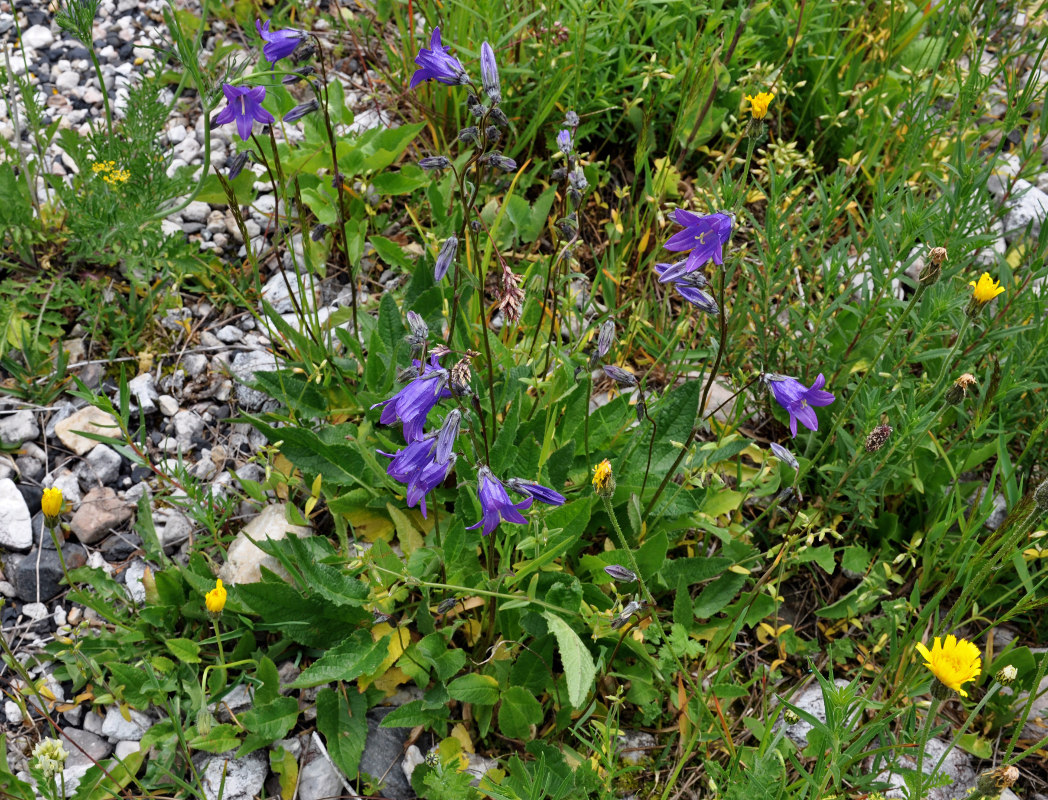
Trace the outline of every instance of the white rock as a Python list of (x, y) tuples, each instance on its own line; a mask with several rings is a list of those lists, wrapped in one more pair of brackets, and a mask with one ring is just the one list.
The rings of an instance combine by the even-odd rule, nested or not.
[(269, 398), (265, 393), (247, 386), (244, 382), (253, 381), (255, 372), (271, 372), (277, 370), (277, 363), (273, 354), (265, 351), (247, 351), (238, 353), (230, 366), (232, 374), (239, 382), (235, 389), (238, 402), (247, 410), (258, 410)]
[(1031, 236), (1037, 237), (1048, 213), (1048, 193), (1022, 179), (1006, 180), (1001, 176), (1000, 171), (989, 178), (987, 186), (996, 199), (1006, 204), (1006, 214), (1004, 220), (1005, 237), (1009, 242), (1023, 235), (1029, 226)]
[[(788, 698), (791, 704), (810, 714), (822, 722), (826, 721), (826, 710), (821, 685), (816, 681), (814, 681), (798, 695), (792, 698)], [(796, 722), (786, 726), (786, 735), (803, 748), (806, 744), (808, 734), (813, 730), (813, 726), (802, 718)], [(848, 685), (846, 680), (838, 678), (834, 683), (839, 689)], [(777, 725), (786, 724), (781, 720)]]
[(137, 752), (142, 748), (138, 741), (120, 741), (116, 743), (114, 754), (118, 760), (122, 760), (126, 758), (131, 754)]
[(124, 574), (126, 591), (129, 596), (136, 604), (141, 605), (145, 603), (146, 595), (143, 579), (147, 568), (145, 562), (140, 559), (136, 559), (127, 568)]
[[(949, 776), (953, 784), (943, 787), (927, 789), (926, 800), (956, 800), (967, 796), (969, 788), (973, 787), (977, 776), (971, 763), (971, 759), (960, 747), (953, 747), (946, 756), (938, 774)], [(926, 775), (930, 775), (932, 770), (949, 746), (946, 742), (939, 739), (930, 739), (927, 744), (922, 769)], [(877, 776), (877, 783), (891, 783), (891, 788), (884, 793), (887, 798), (904, 798), (909, 796), (903, 778), (889, 770), (885, 770)], [(900, 755), (899, 760), (900, 765), (911, 770), (916, 769), (916, 760), (907, 755)]]
[(244, 337), (244, 332), (235, 326), (230, 325), (226, 325), (216, 331), (215, 334), (218, 339), (224, 343), (233, 344), (241, 341)]
[(74, 511), (80, 502), (82, 497), (77, 476), (70, 470), (63, 468), (54, 476), (51, 485), (53, 488), (57, 488), (62, 491), (63, 497)]
[(13, 413), (0, 416), (0, 444), (8, 447), (21, 445), (25, 442), (35, 440), (40, 434), (40, 429), (34, 412), (27, 410), (20, 410)]
[(31, 518), (28, 507), (23, 497), (12, 480), (4, 477), (0, 482), (0, 547), (19, 552), (26, 552), (32, 547), (33, 541)]
[(275, 540), (283, 539), (289, 532), (301, 537), (311, 535), (311, 530), (307, 527), (292, 525), (286, 521), (284, 504), (268, 505), (238, 534), (228, 549), (226, 562), (219, 571), (219, 577), (231, 585), (257, 582), (261, 580), (260, 566), (264, 566), (278, 574), (285, 574), (283, 568), (275, 558), (267, 555), (249, 540), (261, 541), (266, 539)]
[[(129, 709), (130, 720), (124, 719), (117, 706), (112, 706), (107, 709), (101, 728), (101, 734), (115, 741), (121, 740), (128, 741), (140, 741), (145, 732), (152, 726), (153, 722), (151, 716), (134, 709)], [(87, 729), (87, 724), (85, 719), (85, 729)]]
[(236, 760), (231, 754), (209, 758), (202, 772), (201, 782), (206, 800), (247, 800), (252, 800), (262, 790), (268, 771), (268, 759), (263, 751), (257, 751)]
[(174, 397), (165, 394), (158, 397), (158, 403), (161, 413), (165, 416), (170, 417), (177, 413), (179, 409), (178, 401)]
[(329, 762), (323, 753), (319, 751), (314, 741), (310, 747), (304, 758), (305, 762), (300, 771), (299, 776), (298, 797), (302, 800), (325, 800), (325, 798), (339, 797), (343, 796), (343, 786), (341, 778)]
[(187, 135), (187, 130), (185, 126), (181, 124), (179, 124), (168, 130), (167, 135), (168, 141), (172, 144), (177, 144), (183, 141)]
[[(283, 314), (295, 311), (296, 301), (299, 308), (304, 310), (313, 308), (315, 299), (313, 282), (311, 276), (305, 274), (301, 283), (295, 274), (285, 274), (277, 273), (270, 278), (263, 287), (262, 296), (277, 312)], [(294, 296), (294, 302), (292, 298), (292, 292)]]
[(158, 396), (152, 373), (147, 372), (134, 378), (128, 382), (128, 389), (142, 413), (149, 414), (156, 410), (156, 404)]
[(55, 80), (55, 87), (61, 91), (69, 92), (78, 86), (80, 82), (80, 77), (75, 70), (70, 69), (59, 75)]
[(190, 450), (194, 445), (194, 438), (201, 436), (205, 427), (204, 421), (198, 413), (186, 410), (179, 410), (172, 418), (176, 440), (183, 450)]
[(112, 437), (120, 437), (120, 431), (115, 418), (111, 415), (93, 406), (87, 406), (70, 416), (58, 422), (55, 427), (55, 432), (60, 441), (77, 455), (84, 455), (98, 444), (95, 440), (89, 439), (75, 432), (79, 431)]
[(201, 201), (192, 201), (182, 212), (183, 220), (187, 221), (205, 223), (211, 211), (209, 204)]
[(10, 725), (20, 725), (24, 719), (20, 709), (17, 704), (10, 700), (7, 700), (4, 705), (5, 718)]
[(42, 25), (34, 25), (23, 32), (21, 39), (22, 44), (28, 48), (36, 50), (47, 48), (53, 43), (55, 39), (50, 29)]
[(31, 620), (36, 621), (43, 619), (50, 615), (47, 606), (43, 603), (26, 603), (22, 609), (22, 613)]

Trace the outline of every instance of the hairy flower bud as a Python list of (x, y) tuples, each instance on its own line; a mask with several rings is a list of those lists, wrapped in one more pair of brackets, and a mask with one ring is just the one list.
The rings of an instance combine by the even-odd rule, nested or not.
[(487, 163), (495, 167), (497, 167), (507, 172), (513, 171), (517, 169), (517, 163), (512, 159), (503, 155), (497, 151), (492, 151), (487, 157)]
[(506, 116), (499, 108), (492, 108), (490, 111), (489, 118), (497, 125), (501, 127), (507, 127), (509, 122), (508, 118)]
[(453, 448), (459, 432), (462, 414), (458, 409), (453, 409), (447, 416), (437, 436), (435, 463), (443, 465), (454, 457)]
[(434, 280), (439, 283), (444, 278), (453, 262), (457, 253), (458, 239), (453, 234), (443, 243), (436, 259), (434, 270)]
[(294, 70), (291, 74), (287, 75), (282, 78), (282, 84), (287, 85), (294, 84), (317, 72), (312, 65), (307, 65)]
[(436, 170), (445, 169), (451, 166), (451, 160), (445, 156), (431, 156), (422, 158), (418, 162), (418, 166), (424, 170)]
[(406, 315), (410, 332), (406, 339), (410, 346), (412, 355), (414, 357), (418, 356), (424, 348), (427, 342), (429, 331), (427, 324), (420, 314), (414, 311), (408, 311)]
[(610, 565), (603, 568), (605, 572), (616, 581), (628, 583), (638, 580), (636, 574), (622, 566), (618, 565)]
[(482, 118), (488, 110), (479, 100), (476, 96), (471, 93), (468, 96), (466, 101), (468, 110), (477, 119)]
[(580, 122), (578, 115), (574, 110), (568, 110), (565, 115), (564, 125), (574, 128), (577, 128)]
[(795, 456), (788, 450), (778, 443), (772, 442), (770, 445), (770, 449), (774, 456), (781, 461), (796, 470), (799, 470), (799, 464)]
[(502, 101), (499, 74), (494, 52), (489, 43), (485, 41), (481, 45), (480, 62), (482, 84), (485, 91), (492, 103), (496, 105)]
[(568, 176), (569, 183), (571, 187), (581, 192), (588, 188), (588, 182), (581, 167), (576, 167)]
[(603, 370), (606, 375), (611, 378), (621, 387), (625, 388), (637, 386), (637, 379), (633, 374), (615, 365), (604, 365)]
[(501, 132), (499, 128), (493, 125), (489, 125), (485, 130), (485, 138), (488, 142), (493, 144), (498, 142), (501, 137)]
[(930, 286), (937, 282), (941, 275), (942, 267), (942, 263), (948, 259), (948, 255), (946, 249), (942, 247), (933, 247), (929, 253), (928, 261), (919, 275), (918, 280), (921, 285), (926, 286)]
[(968, 393), (977, 383), (976, 379), (971, 373), (964, 373), (946, 390), (945, 401), (951, 405), (957, 405), (966, 397)]
[(560, 181), (567, 177), (567, 170), (564, 166), (554, 169), (551, 173), (551, 179), (554, 181)]
[(310, 232), (310, 237), (312, 241), (317, 242), (322, 241), (328, 230), (328, 226), (322, 223), (318, 223)]
[(1018, 676), (1017, 668), (1013, 665), (1007, 665), (997, 672), (995, 678), (998, 682), (1005, 686), (1010, 686), (1015, 682)]
[(876, 452), (882, 448), (888, 441), (893, 431), (892, 427), (886, 424), (882, 424), (873, 429), (866, 439), (864, 447), (867, 452), (872, 453)]
[(479, 128), (475, 126), (470, 126), (460, 130), (457, 136), (458, 140), (464, 142), (477, 144), (480, 145), (480, 135)]
[(602, 323), (598, 333), (596, 353), (599, 358), (605, 357), (608, 353), (614, 341), (615, 335), (615, 323), (611, 318)]
[(228, 160), (228, 166), (227, 179), (232, 182), (241, 172), (253, 155), (252, 150), (246, 150), (235, 155)]
[(783, 713), (783, 720), (788, 725), (794, 725), (800, 721), (799, 715), (791, 709), (785, 709)]
[(459, 602), (457, 598), (451, 597), (444, 600), (437, 606), (437, 615), (444, 615), (453, 609)]

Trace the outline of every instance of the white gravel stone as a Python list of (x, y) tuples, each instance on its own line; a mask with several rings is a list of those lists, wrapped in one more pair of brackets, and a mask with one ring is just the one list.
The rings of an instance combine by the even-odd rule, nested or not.
[(238, 353), (231, 365), (231, 370), (234, 376), (239, 382), (236, 387), (236, 396), (239, 403), (247, 410), (258, 410), (269, 398), (266, 394), (243, 384), (253, 380), (255, 373), (261, 371), (269, 372), (277, 370), (277, 363), (273, 354), (265, 351), (248, 351)]
[(24, 719), (20, 709), (16, 703), (8, 699), (4, 704), (5, 718), (10, 725), (20, 725)]
[(230, 325), (226, 325), (216, 331), (215, 334), (218, 339), (223, 342), (229, 344), (240, 342), (243, 338), (245, 332), (234, 326)]
[(34, 25), (24, 31), (21, 38), (21, 42), (25, 47), (36, 50), (47, 48), (55, 41), (54, 36), (49, 28), (42, 25)]
[(33, 542), (31, 516), (25, 500), (11, 479), (6, 478), (0, 481), (0, 548), (26, 553), (31, 547)]
[(263, 751), (257, 751), (238, 759), (233, 758), (231, 753), (212, 757), (206, 762), (206, 766), (202, 771), (202, 786), (207, 800), (251, 800), (262, 790), (268, 771), (268, 759)]
[(22, 608), (22, 613), (28, 618), (34, 621), (38, 621), (50, 615), (48, 608), (44, 603), (37, 603), (26, 603)]
[(1048, 194), (1025, 180), (1019, 178), (1013, 181), (1003, 179), (999, 173), (990, 177), (987, 186), (997, 200), (1005, 202), (1007, 211), (1004, 220), (1005, 236), (1010, 241), (1024, 234), (1029, 227), (1031, 236), (1037, 237), (1043, 223), (1048, 215)]
[(84, 455), (99, 443), (95, 440), (87, 438), (76, 433), (80, 431), (118, 438), (120, 434), (115, 417), (93, 406), (87, 406), (69, 417), (58, 422), (55, 427), (55, 432), (60, 441), (68, 448), (77, 455)]
[(23, 442), (35, 440), (40, 435), (40, 429), (35, 414), (29, 410), (20, 410), (13, 413), (0, 416), (0, 444), (7, 446), (20, 446)]
[(54, 85), (59, 91), (70, 92), (75, 88), (79, 86), (80, 80), (80, 76), (71, 69), (58, 76), (55, 80)]
[(284, 504), (276, 504), (267, 506), (243, 528), (228, 549), (226, 562), (220, 570), (219, 575), (226, 583), (233, 585), (258, 582), (261, 578), (260, 567), (264, 565), (279, 575), (286, 572), (276, 559), (267, 555), (251, 541), (276, 540), (283, 539), (289, 532), (300, 537), (311, 535), (311, 530), (306, 527), (292, 525), (286, 521)]
[(158, 403), (161, 413), (165, 416), (170, 417), (177, 413), (179, 409), (178, 401), (170, 395), (160, 395), (158, 399)]
[(177, 443), (184, 450), (190, 450), (194, 445), (194, 438), (201, 436), (204, 431), (205, 425), (204, 421), (199, 414), (186, 410), (179, 410), (172, 418)]
[(138, 752), (141, 748), (140, 742), (136, 741), (118, 741), (115, 746), (114, 754), (119, 760), (123, 760), (133, 753)]
[(84, 461), (78, 468), (79, 477), (84, 485), (90, 487), (100, 484), (107, 485), (113, 484), (118, 478), (122, 462), (121, 455), (105, 444), (100, 443), (87, 454)]
[(182, 142), (187, 137), (187, 131), (185, 125), (180, 124), (170, 128), (167, 132), (167, 138), (170, 143), (175, 144)]
[(205, 223), (211, 211), (211, 209), (208, 203), (197, 201), (192, 201), (182, 212), (183, 220), (194, 222)]
[(79, 505), (82, 497), (78, 478), (73, 472), (67, 469), (63, 468), (54, 476), (51, 485), (53, 488), (57, 488), (62, 491), (63, 497), (73, 510)]
[(187, 378), (195, 378), (204, 372), (207, 367), (207, 356), (202, 353), (192, 353), (185, 356), (182, 361), (182, 367)]
[[(153, 723), (152, 717), (135, 709), (128, 709), (130, 720), (124, 719), (117, 706), (112, 706), (107, 709), (105, 717), (101, 727), (101, 734), (107, 737), (112, 741), (139, 741)], [(84, 728), (87, 729), (86, 719)]]
[(127, 568), (124, 574), (126, 590), (129, 596), (136, 604), (141, 605), (145, 603), (146, 595), (143, 579), (147, 566), (141, 559), (136, 559)]
[(153, 374), (148, 372), (134, 378), (128, 382), (128, 391), (135, 399), (141, 413), (149, 414), (155, 411), (158, 394), (155, 384)]

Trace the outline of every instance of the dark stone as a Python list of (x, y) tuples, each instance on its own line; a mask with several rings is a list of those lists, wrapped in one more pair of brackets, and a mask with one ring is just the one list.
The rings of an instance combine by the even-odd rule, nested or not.
[[(148, 479), (153, 473), (149, 468), (141, 466), (133, 466), (130, 473), (130, 477), (133, 484), (141, 482)], [(157, 444), (162, 436), (153, 443)]]
[(215, 419), (228, 419), (231, 415), (231, 410), (229, 404), (221, 404), (223, 405), (212, 406), (211, 411), (212, 414)]
[(376, 778), (386, 775), (381, 791), (382, 795), (393, 800), (411, 800), (417, 796), (406, 778), (401, 767), (410, 729), (406, 728), (379, 728), (382, 718), (396, 709), (392, 707), (376, 707), (367, 712), (368, 733), (359, 768), (361, 772)]
[(15, 464), (23, 480), (38, 482), (45, 472), (43, 464), (35, 458), (28, 456), (20, 456), (15, 459)]
[[(33, 541), (46, 549), (55, 550), (55, 544), (50, 532), (44, 525), (44, 518), (42, 512), (38, 512), (33, 515), (31, 521)], [(62, 532), (59, 532), (59, 541), (63, 540)]]
[(130, 59), (132, 55), (133, 49), (133, 44), (130, 42), (126, 43), (118, 49), (118, 53), (121, 59)]
[(40, 487), (21, 483), (16, 486), (23, 497), (31, 515), (40, 511), (43, 491)]
[(67, 54), (67, 58), (71, 60), (82, 59), (90, 59), (90, 52), (86, 47), (80, 46), (75, 46), (70, 48)]
[[(37, 557), (39, 553), (39, 601), (47, 602), (65, 589), (60, 583), (64, 576), (57, 551), (45, 549), (41, 551), (34, 549), (20, 561), (11, 578), (18, 598), (26, 602), (37, 602)], [(63, 548), (67, 568), (72, 570), (84, 565), (87, 559), (86, 551), (81, 545), (67, 543)]]
[(119, 48), (122, 43), (116, 30), (110, 30), (106, 36), (106, 44), (114, 47), (115, 48)]
[(106, 561), (113, 562), (119, 562), (127, 560), (132, 554), (142, 548), (142, 541), (138, 534), (131, 532), (118, 532), (107, 538), (99, 548)]
[(45, 12), (41, 10), (30, 10), (26, 12), (26, 16), (28, 24), (26, 27), (29, 27), (37, 25), (48, 25), (49, 21)]

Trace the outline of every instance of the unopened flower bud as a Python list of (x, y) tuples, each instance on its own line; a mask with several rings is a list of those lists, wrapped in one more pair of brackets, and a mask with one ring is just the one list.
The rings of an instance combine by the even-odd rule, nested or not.
[(976, 379), (971, 373), (965, 373), (960, 376), (946, 391), (945, 399), (948, 404), (953, 405), (959, 404), (967, 395), (969, 390), (973, 388), (977, 383)]
[(570, 186), (567, 191), (569, 199), (570, 199), (574, 208), (580, 208), (582, 201), (582, 194), (578, 190)]
[(919, 283), (924, 286), (930, 286), (937, 282), (941, 275), (942, 267), (942, 263), (948, 259), (947, 250), (942, 247), (933, 247), (929, 253), (928, 260), (918, 277)]
[(453, 234), (443, 243), (436, 259), (434, 270), (434, 280), (439, 283), (444, 278), (453, 262), (457, 253), (458, 239)]
[(480, 143), (480, 134), (479, 129), (475, 126), (470, 126), (460, 130), (457, 137), (460, 141), (478, 144)]
[(428, 326), (422, 316), (414, 311), (408, 311), (406, 315), (410, 332), (406, 339), (411, 347), (412, 354), (416, 355), (421, 352), (427, 341), (429, 333)]
[(776, 458), (796, 470), (799, 470), (799, 463), (794, 455), (788, 450), (778, 443), (772, 442), (769, 448)]
[(489, 125), (485, 130), (485, 138), (488, 142), (493, 144), (498, 142), (501, 137), (501, 132), (499, 128), (493, 125)]
[(459, 602), (457, 598), (451, 597), (444, 600), (437, 606), (437, 615), (444, 615), (454, 608)]
[(610, 350), (615, 338), (615, 323), (611, 318), (602, 323), (598, 333), (596, 353), (599, 358), (605, 357)]
[(638, 393), (638, 396), (635, 408), (636, 408), (636, 414), (637, 422), (639, 423), (643, 421), (647, 414), (646, 407), (646, 401), (643, 393)]
[(312, 230), (310, 233), (310, 237), (312, 241), (317, 242), (322, 241), (328, 230), (328, 226), (322, 223), (318, 223)]
[(313, 112), (319, 109), (319, 103), (315, 98), (304, 103), (298, 105), (294, 107), (284, 116), (283, 121), (287, 123), (293, 123)]
[(253, 154), (250, 150), (246, 150), (237, 154), (229, 159), (227, 177), (228, 181), (233, 181), (242, 171)]
[(888, 441), (893, 431), (892, 427), (886, 424), (882, 424), (873, 429), (867, 437), (865, 441), (865, 450), (870, 453), (878, 452)]
[(576, 112), (572, 110), (566, 112), (564, 123), (565, 125), (573, 128), (578, 127), (580, 121), (578, 116)]
[(487, 162), (493, 166), (508, 172), (514, 171), (517, 167), (517, 163), (512, 159), (503, 155), (499, 151), (494, 151), (487, 156)]
[(482, 84), (485, 91), (492, 103), (496, 105), (501, 102), (500, 78), (494, 52), (489, 43), (485, 41), (481, 45), (480, 62)]
[(622, 566), (618, 565), (609, 565), (604, 568), (605, 572), (616, 581), (625, 582), (633, 582), (637, 580), (636, 574)]
[(498, 108), (492, 108), (489, 113), (489, 117), (497, 126), (504, 127), (508, 126), (508, 119), (504, 113)]
[(317, 72), (313, 66), (307, 65), (297, 69), (291, 74), (287, 75), (282, 78), (282, 84), (289, 85), (296, 83)]
[(995, 677), (998, 682), (1005, 686), (1010, 686), (1015, 682), (1018, 676), (1017, 668), (1013, 665), (1006, 665), (998, 671)]
[(461, 411), (454, 408), (447, 416), (437, 436), (435, 459), (436, 464), (444, 465), (454, 457), (453, 448), (458, 435), (462, 416)]
[(798, 714), (791, 709), (786, 709), (783, 713), (783, 718), (784, 722), (788, 725), (793, 725), (799, 722), (800, 718)]
[(476, 119), (480, 119), (487, 113), (487, 109), (474, 94), (469, 94), (467, 98), (467, 106), (470, 112)]
[(562, 166), (555, 169), (551, 172), (551, 179), (554, 181), (560, 181), (564, 179), (567, 175), (567, 169)]
[(581, 192), (588, 188), (588, 182), (581, 167), (576, 167), (568, 176), (569, 183), (571, 187)]
[(611, 378), (621, 387), (635, 387), (637, 384), (637, 379), (633, 374), (617, 366), (611, 365), (604, 365), (603, 370), (607, 376)]
[(436, 170), (445, 169), (451, 166), (451, 160), (445, 156), (431, 156), (422, 158), (418, 162), (418, 166), (425, 170)]

